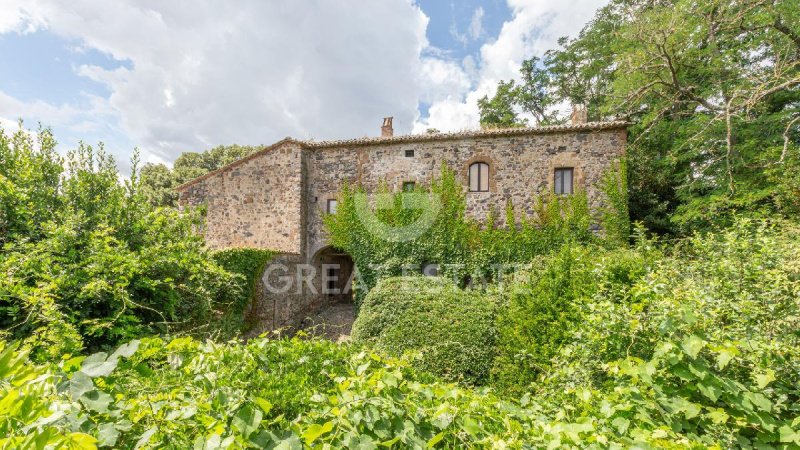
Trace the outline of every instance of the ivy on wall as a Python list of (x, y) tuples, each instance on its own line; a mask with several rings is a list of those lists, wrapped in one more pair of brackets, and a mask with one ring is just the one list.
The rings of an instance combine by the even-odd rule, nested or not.
[[(419, 273), (434, 264), (436, 274), (453, 280), (462, 287), (469, 285), (476, 286), (499, 280), (511, 266), (526, 264), (538, 255), (547, 254), (567, 243), (598, 243), (612, 245), (628, 240), (624, 230), (628, 229), (624, 163), (619, 164), (605, 176), (601, 189), (605, 192), (607, 206), (594, 217), (584, 191), (568, 196), (558, 196), (553, 193), (534, 195), (532, 205), (505, 204), (505, 223), (513, 226), (498, 226), (497, 211), (492, 210), (484, 223), (466, 217), (466, 194), (455, 173), (443, 163), (439, 176), (427, 187), (418, 185), (410, 192), (392, 192), (385, 183), (381, 184), (375, 196), (368, 196), (363, 186), (345, 185), (340, 193), (337, 213), (325, 216), (324, 221), (331, 244), (351, 255), (358, 270), (356, 289), (356, 304), (360, 302), (380, 278)], [(599, 225), (605, 232), (593, 233), (594, 225)]]
[(213, 260), (227, 271), (237, 275), (237, 280), (241, 289), (239, 294), (227, 307), (225, 311), (220, 312), (220, 322), (217, 329), (224, 337), (234, 337), (247, 328), (245, 313), (246, 308), (253, 300), (257, 292), (257, 284), (267, 264), (275, 255), (275, 251), (251, 248), (232, 248), (214, 252)]

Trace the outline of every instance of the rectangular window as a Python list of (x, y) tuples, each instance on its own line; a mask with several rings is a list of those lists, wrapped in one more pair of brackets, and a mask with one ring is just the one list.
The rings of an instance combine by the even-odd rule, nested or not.
[(470, 166), (469, 175), (469, 190), (473, 192), (479, 191), (479, 169), (474, 165)]
[(415, 151), (412, 149), (408, 150), (405, 150), (405, 157), (414, 157), (415, 155)]
[(413, 192), (415, 188), (415, 182), (404, 182), (402, 186), (402, 190), (405, 192)]
[(556, 168), (554, 175), (554, 190), (556, 194), (573, 194), (573, 168)]
[(335, 199), (328, 199), (327, 201), (327, 205), (326, 209), (327, 213), (331, 214), (335, 214), (338, 203), (339, 202)]
[(334, 293), (337, 284), (338, 276), (336, 268), (328, 268), (327, 273), (327, 285), (328, 293)]

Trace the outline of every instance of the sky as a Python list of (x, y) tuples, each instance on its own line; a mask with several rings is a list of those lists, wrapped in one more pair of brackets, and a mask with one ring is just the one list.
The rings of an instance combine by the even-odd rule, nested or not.
[(478, 98), (493, 94), (499, 80), (518, 79), (522, 61), (556, 47), (559, 36), (575, 36), (605, 0), (417, 0), (238, 0), (225, 2), (189, 0), (0, 0), (0, 127), (15, 131), (21, 118), (26, 128), (51, 127), (63, 152), (76, 147), (80, 140), (92, 145), (102, 141), (125, 173), (134, 147), (139, 149), (142, 161), (169, 164), (184, 151), (201, 151), (222, 144), (269, 144), (288, 136), (300, 139), (337, 139), (379, 135), (382, 118), (393, 115), (395, 134), (421, 133), (430, 128), (448, 132), (479, 127)]

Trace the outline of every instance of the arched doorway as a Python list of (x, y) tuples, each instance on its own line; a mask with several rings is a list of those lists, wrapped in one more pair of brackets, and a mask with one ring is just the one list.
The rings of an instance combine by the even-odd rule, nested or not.
[(353, 299), (353, 286), (354, 264), (352, 258), (346, 253), (338, 249), (329, 246), (318, 251), (313, 260), (316, 270), (316, 276), (314, 285), (323, 304), (346, 303), (352, 303)]

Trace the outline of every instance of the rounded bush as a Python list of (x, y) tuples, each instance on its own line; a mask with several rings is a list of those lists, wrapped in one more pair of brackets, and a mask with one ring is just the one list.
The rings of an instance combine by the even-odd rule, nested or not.
[(449, 380), (481, 385), (487, 380), (492, 363), (496, 333), (494, 328), (495, 300), (492, 296), (473, 291), (461, 290), (448, 280), (431, 277), (397, 277), (381, 280), (365, 298), (353, 327), (353, 339), (357, 342), (365, 343), (380, 351), (396, 356), (410, 351), (418, 354), (415, 364), (420, 368)]

